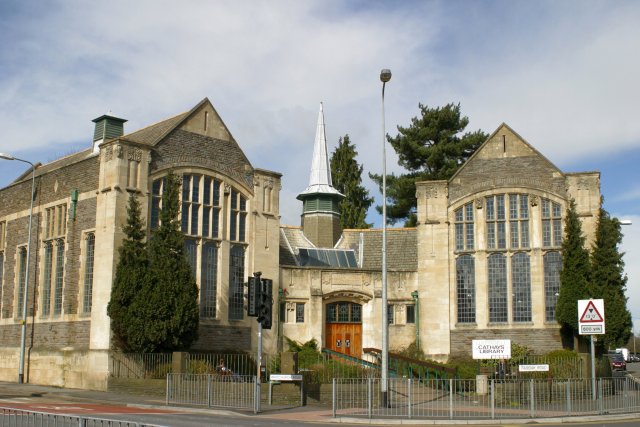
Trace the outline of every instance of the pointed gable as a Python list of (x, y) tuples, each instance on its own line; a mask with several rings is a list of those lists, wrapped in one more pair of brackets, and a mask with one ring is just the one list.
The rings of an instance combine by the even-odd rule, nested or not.
[(248, 192), (253, 192), (253, 168), (248, 159), (226, 126), (209, 100), (205, 98), (189, 111), (175, 116), (122, 137), (123, 140), (154, 147), (151, 169), (153, 171), (176, 167), (200, 167), (207, 169), (214, 170), (227, 175), (243, 185)]
[(564, 174), (554, 165), (512, 129), (507, 125), (503, 123), (497, 129), (477, 150), (449, 181), (449, 199), (451, 204), (460, 198), (483, 191), (499, 189), (503, 187), (533, 189), (553, 193), (564, 197), (566, 192)]

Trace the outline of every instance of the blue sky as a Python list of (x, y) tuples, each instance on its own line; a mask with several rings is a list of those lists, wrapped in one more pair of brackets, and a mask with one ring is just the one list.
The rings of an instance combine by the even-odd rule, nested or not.
[[(109, 111), (127, 120), (126, 133), (189, 109), (206, 96), (210, 99), (254, 166), (284, 173), (281, 200), (283, 223), (298, 225), (301, 206), (294, 196), (306, 187), (319, 102), (323, 101), (330, 152), (342, 135), (349, 133), (366, 171), (381, 172), (380, 68), (390, 68), (394, 74), (386, 90), (386, 130), (393, 135), (396, 125), (406, 126), (418, 112), (418, 102), (434, 107), (457, 101), (470, 119), (468, 130), (481, 129), (490, 134), (504, 121), (562, 170), (572, 172), (599, 170), (606, 209), (614, 216), (634, 221), (624, 228), (629, 304), (640, 331), (640, 188), (637, 169), (640, 159), (640, 122), (638, 115), (640, 63), (640, 3), (636, 1), (331, 1), (221, 1), (115, 0), (110, 2), (7, 0), (0, 2), (0, 150), (36, 162), (46, 162), (90, 146), (93, 129), (91, 120)], [(0, 161), (0, 186), (5, 186), (25, 168), (17, 162)], [(399, 172), (394, 155), (388, 150), (388, 170)], [(380, 200), (375, 185), (365, 178), (366, 187)], [(369, 220), (381, 224), (372, 209)]]

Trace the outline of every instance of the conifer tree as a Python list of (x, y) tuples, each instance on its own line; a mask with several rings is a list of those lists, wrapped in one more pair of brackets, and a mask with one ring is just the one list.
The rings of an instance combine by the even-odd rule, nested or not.
[(591, 259), (592, 273), (592, 281), (591, 292), (594, 298), (604, 299), (606, 335), (597, 341), (604, 348), (614, 348), (622, 346), (627, 343), (632, 333), (632, 322), (631, 315), (627, 307), (627, 299), (625, 293), (627, 278), (624, 272), (623, 254), (619, 252), (618, 247), (622, 240), (622, 234), (620, 228), (620, 222), (615, 218), (611, 218), (609, 214), (602, 206), (601, 200), (600, 214), (596, 232), (596, 239), (593, 247)]
[(563, 265), (560, 275), (560, 289), (556, 307), (556, 319), (561, 326), (561, 330), (564, 346), (573, 347), (573, 338), (579, 335), (578, 322), (577, 300), (588, 299), (590, 295), (590, 285), (591, 271), (589, 254), (585, 246), (585, 238), (582, 232), (581, 223), (577, 213), (575, 203), (572, 198), (566, 213), (564, 239), (562, 245), (562, 255)]
[(138, 314), (135, 310), (135, 300), (142, 290), (148, 283), (148, 259), (146, 251), (144, 222), (141, 218), (140, 204), (133, 194), (128, 199), (126, 224), (123, 228), (125, 238), (122, 245), (119, 249), (119, 260), (111, 293), (111, 297), (107, 307), (107, 312), (111, 320), (111, 327), (115, 345), (123, 351), (139, 351), (137, 347), (131, 343), (131, 339), (142, 326), (139, 322)]
[(343, 229), (356, 228), (370, 228), (372, 224), (365, 221), (368, 208), (372, 205), (374, 198), (369, 196), (368, 191), (361, 185), (363, 166), (358, 164), (356, 160), (357, 152), (354, 145), (350, 141), (349, 135), (339, 138), (339, 142), (332, 155), (330, 161), (333, 186), (346, 197), (340, 201), (341, 223)]
[[(398, 164), (407, 170), (406, 174), (388, 175), (386, 180), (388, 201), (387, 214), (388, 221), (393, 224), (399, 220), (404, 220), (406, 226), (416, 226), (416, 212), (417, 204), (415, 182), (420, 181), (449, 179), (489, 136), (480, 130), (461, 134), (469, 123), (469, 118), (461, 116), (460, 105), (451, 103), (443, 107), (433, 108), (419, 104), (421, 116), (412, 118), (409, 127), (397, 127), (399, 133), (395, 138), (387, 135), (387, 139), (399, 156)], [(382, 175), (370, 174), (371, 178), (382, 188)], [(379, 205), (378, 212), (382, 210)]]
[(199, 312), (197, 303), (198, 289), (185, 253), (184, 237), (180, 229), (179, 206), (180, 177), (170, 172), (165, 178), (160, 216), (160, 226), (154, 231), (149, 244), (150, 279), (148, 285), (142, 289), (137, 306), (139, 315), (144, 321), (144, 326), (140, 332), (137, 343), (143, 352), (182, 350), (187, 349), (197, 339)]

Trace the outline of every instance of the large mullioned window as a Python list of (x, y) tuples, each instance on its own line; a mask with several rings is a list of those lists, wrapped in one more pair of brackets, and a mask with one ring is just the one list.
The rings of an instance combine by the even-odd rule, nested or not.
[[(185, 173), (182, 177), (180, 222), (181, 230), (185, 235), (185, 252), (193, 274), (200, 288), (200, 318), (217, 318), (218, 312), (217, 302), (219, 262), (219, 241), (225, 239), (239, 243), (231, 246), (229, 257), (229, 319), (241, 321), (244, 317), (243, 310), (245, 246), (241, 243), (246, 242), (247, 198), (238, 190), (211, 176), (201, 174)], [(160, 226), (160, 212), (164, 190), (164, 177), (153, 181), (151, 191), (150, 224), (152, 231)]]

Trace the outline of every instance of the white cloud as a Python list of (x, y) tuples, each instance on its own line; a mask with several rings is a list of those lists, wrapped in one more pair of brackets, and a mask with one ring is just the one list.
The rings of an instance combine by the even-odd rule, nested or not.
[[(254, 165), (283, 173), (282, 210), (284, 224), (299, 224), (301, 204), (293, 197), (306, 187), (319, 101), (324, 101), (330, 151), (343, 134), (350, 133), (366, 171), (381, 172), (380, 68), (389, 68), (394, 72), (386, 92), (387, 132), (394, 134), (396, 124), (405, 125), (418, 113), (418, 102), (436, 106), (458, 101), (471, 120), (470, 128), (491, 132), (504, 120), (556, 164), (640, 146), (640, 125), (636, 107), (640, 94), (640, 56), (636, 54), (640, 37), (640, 4), (633, 1), (601, 2), (442, 2), (274, 1), (230, 2), (114, 1), (106, 2), (58, 1), (45, 8), (35, 1), (8, 0), (0, 4), (0, 70), (0, 151), (29, 155), (32, 161), (46, 161), (72, 147), (89, 146), (93, 130), (91, 120), (109, 110), (129, 120), (125, 129), (131, 131), (193, 107), (201, 99), (208, 96)], [(0, 166), (0, 187), (15, 177), (14, 167)], [(638, 262), (627, 262), (631, 287), (640, 274), (633, 269)], [(387, 149), (389, 171), (397, 170), (394, 153)], [(364, 183), (376, 197), (378, 191), (365, 175)], [(640, 249), (630, 245), (626, 256), (636, 257)], [(615, 200), (607, 199), (608, 210), (616, 210)]]

